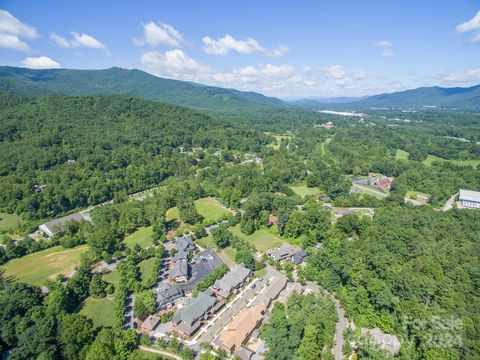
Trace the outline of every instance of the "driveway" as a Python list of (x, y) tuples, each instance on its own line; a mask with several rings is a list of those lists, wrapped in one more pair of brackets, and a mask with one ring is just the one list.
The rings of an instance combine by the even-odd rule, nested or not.
[(166, 351), (153, 348), (141, 345), (139, 346), (140, 350), (148, 352), (155, 353), (168, 358), (178, 360), (184, 360), (179, 356), (177, 355)]

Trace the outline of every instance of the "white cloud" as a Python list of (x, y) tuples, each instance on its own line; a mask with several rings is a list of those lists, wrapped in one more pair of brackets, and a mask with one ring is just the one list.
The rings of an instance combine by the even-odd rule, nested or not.
[(63, 48), (67, 48), (71, 47), (71, 45), (69, 41), (66, 38), (56, 34), (57, 33), (51, 33), (50, 38), (54, 44), (58, 46)]
[(50, 38), (53, 44), (60, 47), (65, 48), (81, 48), (81, 47), (99, 50), (103, 51), (106, 55), (110, 55), (108, 48), (101, 42), (95, 38), (90, 35), (83, 33), (71, 32), (71, 39), (69, 40), (65, 37), (62, 36), (55, 33), (51, 33)]
[(393, 46), (392, 42), (391, 42), (387, 40), (382, 40), (375, 42), (374, 45), (376, 47), (386, 48), (391, 47)]
[(71, 32), (72, 37), (71, 46), (75, 48), (82, 47), (101, 50), (107, 54), (109, 54), (107, 47), (102, 43), (93, 37), (89, 35), (84, 33), (80, 34), (76, 32)]
[(440, 78), (445, 84), (453, 86), (454, 85), (472, 85), (480, 83), (480, 68), (476, 69), (471, 69), (464, 72), (447, 72), (440, 75)]
[(33, 26), (23, 23), (8, 12), (4, 10), (0, 10), (0, 47), (2, 47), (22, 51), (27, 51), (30, 49), (28, 44), (22, 40), (24, 39), (35, 39), (38, 35), (37, 31)]
[(455, 30), (459, 33), (462, 33), (477, 29), (480, 29), (480, 11), (478, 11), (474, 17), (468, 21), (458, 25)]
[[(469, 32), (475, 30), (480, 30), (480, 11), (478, 11), (475, 16), (471, 19), (470, 20), (458, 25), (456, 28), (456, 32), (458, 33), (462, 33)], [(473, 43), (480, 43), (480, 32), (479, 32), (475, 35), (469, 40)]]
[(232, 88), (249, 91), (258, 91), (269, 95), (282, 96), (297, 94), (314, 93), (318, 94), (318, 91), (325, 91), (331, 96), (337, 93), (344, 95), (345, 91), (359, 91), (359, 86), (366, 78), (365, 72), (359, 69), (348, 71), (344, 69), (339, 65), (335, 65), (328, 68), (315, 68), (307, 67), (299, 68), (286, 64), (281, 65), (271, 64), (249, 65), (231, 69), (217, 69), (199, 62), (190, 57), (183, 51), (179, 49), (174, 49), (163, 52), (157, 51), (148, 51), (143, 53), (140, 60), (145, 70), (157, 76), (165, 77), (187, 81), (192, 81), (209, 85)]
[(28, 57), (24, 59), (21, 63), (21, 66), (33, 69), (42, 69), (61, 68), (61, 65), (57, 62), (46, 56), (41, 56), (39, 57)]
[(341, 79), (345, 78), (346, 74), (346, 73), (343, 68), (339, 65), (333, 65), (335, 66), (331, 66), (328, 70), (328, 73), (332, 78), (337, 79)]
[(276, 48), (270, 51), (261, 46), (257, 40), (253, 38), (247, 38), (243, 40), (238, 40), (228, 34), (223, 37), (216, 40), (206, 36), (202, 39), (204, 45), (203, 49), (207, 54), (216, 55), (227, 55), (231, 52), (236, 52), (240, 54), (247, 54), (258, 53), (274, 57), (283, 57), (290, 49), (284, 45), (280, 45)]
[(274, 57), (283, 57), (289, 50), (289, 48), (285, 45), (280, 45), (270, 53)]
[(158, 25), (153, 22), (150, 22), (146, 24), (142, 24), (144, 31), (144, 37), (139, 39), (137, 37), (133, 40), (135, 45), (142, 46), (146, 43), (152, 47), (163, 45), (174, 47), (179, 47), (184, 43), (184, 39), (182, 34), (170, 25), (163, 23), (161, 23)]
[(395, 56), (395, 52), (392, 50), (388, 49), (384, 49), (381, 54), (381, 56), (386, 58), (393, 57)]

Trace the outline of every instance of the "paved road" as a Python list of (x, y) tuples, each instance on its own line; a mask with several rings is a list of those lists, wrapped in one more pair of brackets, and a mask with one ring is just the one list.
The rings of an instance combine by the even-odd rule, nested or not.
[[(338, 300), (331, 294), (327, 291), (323, 289), (323, 293), (331, 299), (334, 303), (338, 318), (336, 326), (333, 351), (335, 360), (343, 360), (343, 355), (344, 333), (346, 329), (346, 322), (345, 313)], [(314, 291), (319, 293), (321, 291), (320, 287), (316, 284), (308, 281), (308, 287)]]
[(161, 350), (144, 346), (140, 345), (139, 347), (141, 350), (149, 352), (158, 354), (172, 359), (179, 360), (183, 360), (181, 357), (175, 354)]
[(384, 197), (388, 196), (388, 194), (379, 189), (378, 190), (373, 188), (369, 186), (364, 186), (363, 184), (355, 183), (353, 184), (352, 185), (352, 189), (357, 191), (359, 190), (368, 192)]

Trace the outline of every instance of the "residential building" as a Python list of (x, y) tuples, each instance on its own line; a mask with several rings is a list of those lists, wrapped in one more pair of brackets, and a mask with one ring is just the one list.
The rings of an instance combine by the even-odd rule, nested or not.
[(182, 282), (186, 282), (188, 279), (188, 263), (186, 259), (184, 258), (178, 258), (174, 263), (169, 276), (170, 281), (178, 283)]
[(152, 331), (156, 328), (160, 321), (160, 318), (157, 317), (150, 314), (140, 326), (139, 328), (139, 332), (150, 336)]
[(280, 246), (266, 253), (271, 256), (275, 261), (284, 262), (288, 262), (286, 261), (292, 262), (296, 264), (300, 264), (301, 262), (305, 261), (307, 254), (302, 248), (295, 247), (288, 243), (285, 243)]
[(186, 306), (176, 312), (172, 320), (172, 327), (174, 331), (181, 335), (190, 336), (194, 334), (205, 320), (206, 320), (223, 306), (223, 302), (219, 302), (210, 288), (205, 291), (198, 294), (196, 298), (191, 299), (186, 305)]
[(184, 292), (180, 287), (176, 286), (168, 286), (167, 288), (162, 290), (158, 292), (156, 297), (157, 303), (157, 310), (167, 310), (173, 306), (175, 301), (180, 298), (184, 296)]
[(79, 212), (56, 219), (50, 221), (40, 225), (39, 228), (40, 231), (47, 236), (50, 237), (60, 232), (63, 228), (66, 223), (72, 221), (80, 222), (81, 221), (87, 221), (92, 222), (88, 212)]
[(242, 265), (237, 265), (220, 279), (216, 280), (212, 287), (215, 294), (223, 298), (226, 298), (237, 291), (246, 281), (251, 275), (251, 271), (247, 268)]
[(462, 188), (459, 192), (459, 205), (462, 207), (476, 209), (480, 209), (480, 192), (469, 190), (464, 190)]
[(226, 351), (232, 353), (240, 349), (247, 340), (251, 334), (261, 323), (263, 319), (263, 315), (265, 310), (265, 306), (262, 303), (251, 308), (243, 309), (230, 323), (225, 330), (220, 333), (219, 340), (221, 347)]
[(288, 282), (287, 277), (279, 273), (271, 282), (268, 287), (266, 291), (260, 296), (256, 299), (255, 304), (262, 304), (268, 308), (273, 300), (277, 299), (282, 290), (284, 289)]

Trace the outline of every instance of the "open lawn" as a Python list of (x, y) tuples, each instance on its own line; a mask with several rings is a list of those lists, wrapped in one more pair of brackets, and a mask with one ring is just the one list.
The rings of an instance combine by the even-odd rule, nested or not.
[(400, 160), (408, 160), (409, 153), (403, 150), (399, 149), (398, 148), (395, 155), (395, 159)]
[(318, 188), (311, 188), (305, 185), (299, 184), (297, 185), (291, 185), (290, 187), (295, 193), (303, 198), (309, 195), (315, 196), (320, 194), (320, 192)]
[(429, 167), (431, 166), (434, 161), (440, 161), (449, 162), (458, 166), (471, 166), (476, 167), (480, 165), (480, 160), (451, 160), (445, 159), (432, 155), (428, 155), (427, 159), (423, 161), (423, 164)]
[(92, 297), (88, 297), (84, 302), (80, 311), (80, 315), (81, 314), (88, 318), (92, 320), (95, 327), (106, 326), (114, 326), (114, 304), (113, 300), (106, 298), (101, 298), (97, 299)]
[(232, 260), (232, 262), (236, 263), (236, 260), (235, 262), (237, 251), (232, 247), (230, 246), (226, 248), (222, 251)]
[(21, 224), (21, 220), (16, 214), (0, 213), (0, 233), (11, 232), (15, 232), (19, 228)]
[(118, 271), (116, 270), (114, 270), (109, 273), (105, 274), (102, 276), (103, 280), (113, 285), (115, 289), (117, 289), (119, 285), (120, 277), (120, 275)]
[[(198, 213), (204, 218), (204, 223), (209, 224), (216, 222), (224, 218), (230, 214), (229, 210), (223, 207), (216, 199), (210, 198), (202, 198), (195, 201), (195, 205)], [(177, 207), (173, 207), (168, 210), (166, 214), (166, 219), (169, 220), (179, 219), (179, 212)]]
[(43, 285), (47, 279), (54, 280), (58, 274), (68, 275), (74, 271), (75, 266), (79, 264), (81, 254), (87, 250), (87, 246), (83, 245), (78, 247), (70, 249), (65, 249), (58, 246), (31, 254), (18, 259), (14, 259), (7, 263), (4, 267), (7, 276), (11, 275), (20, 281), (34, 285)]
[(135, 232), (129, 235), (125, 238), (124, 242), (129, 248), (133, 248), (136, 244), (138, 244), (143, 248), (147, 247), (153, 244), (153, 230), (152, 226), (148, 226), (150, 227), (143, 227), (139, 229)]
[(270, 133), (267, 132), (266, 134), (274, 137), (276, 141), (272, 142), (272, 143), (267, 145), (267, 147), (271, 147), (276, 150), (277, 150), (280, 148), (280, 144), (283, 139), (291, 139), (292, 137), (292, 135), (278, 135)]
[(139, 263), (140, 272), (141, 272), (142, 283), (145, 283), (146, 281), (151, 275), (153, 271), (153, 266), (155, 259), (154, 257), (144, 260)]
[(240, 225), (236, 225), (235, 227), (230, 228), (231, 232), (235, 235), (247, 241), (254, 246), (258, 250), (262, 252), (272, 249), (281, 245), (284, 241), (277, 236), (271, 233), (266, 229), (263, 228), (256, 231), (250, 235), (243, 234), (240, 230)]
[(211, 234), (206, 237), (196, 240), (196, 243), (205, 248), (211, 248), (216, 247), (216, 246), (213, 240), (213, 236)]

